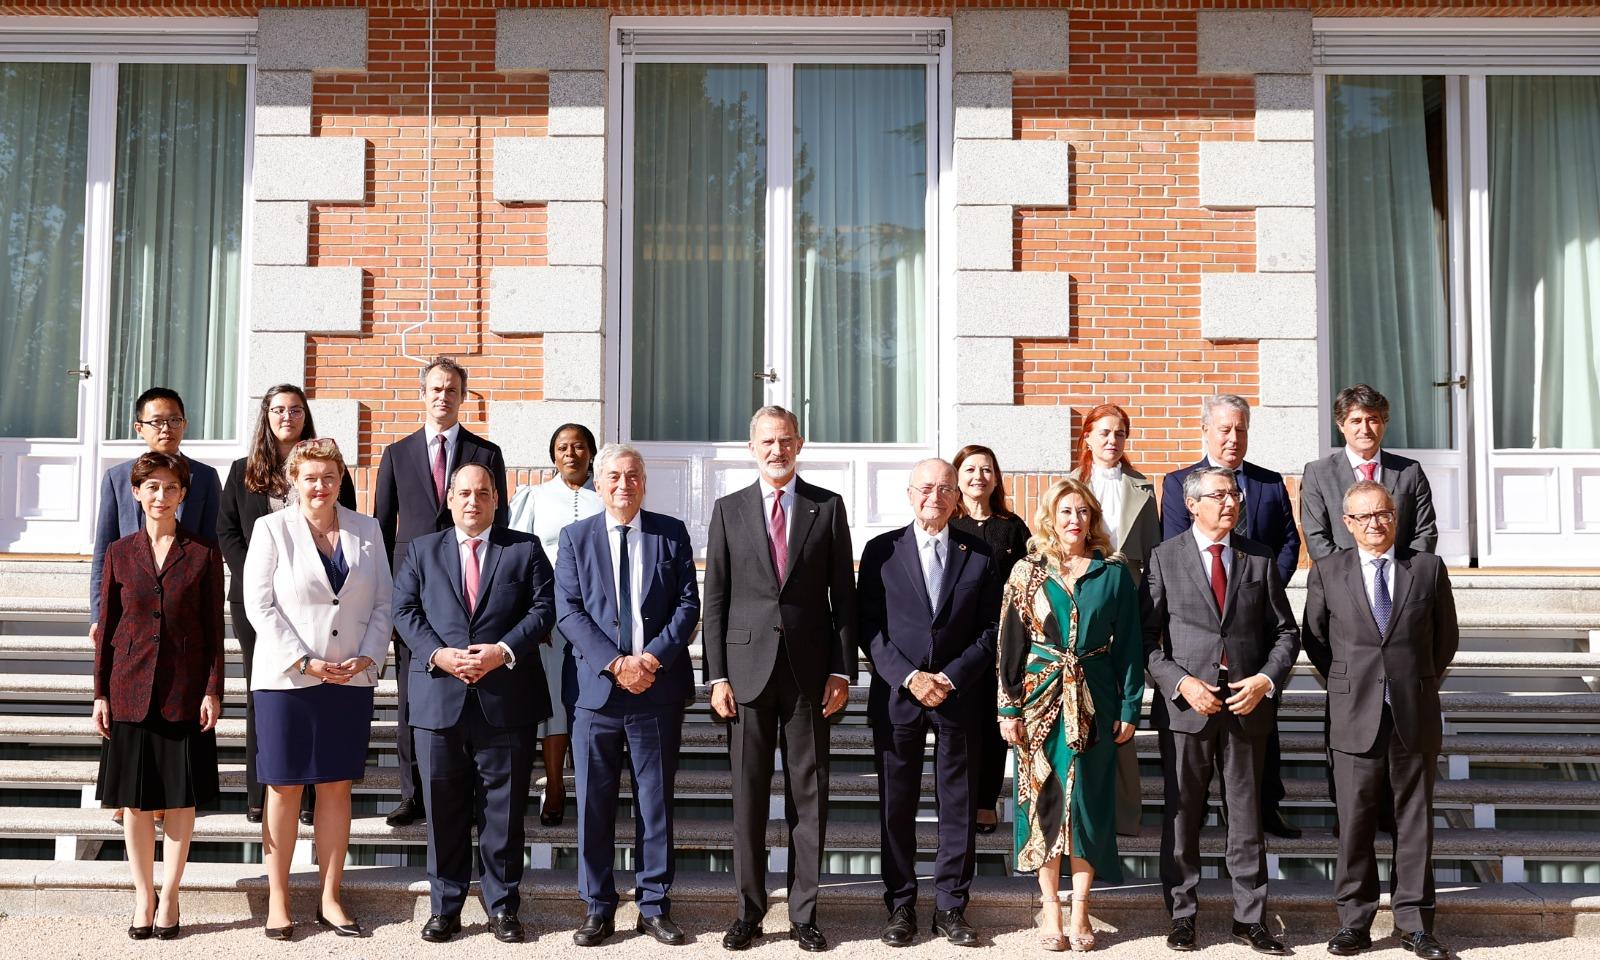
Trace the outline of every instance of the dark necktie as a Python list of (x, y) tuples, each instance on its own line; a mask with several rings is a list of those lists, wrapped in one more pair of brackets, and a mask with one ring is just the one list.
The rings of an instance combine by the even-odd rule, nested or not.
[(444, 434), (439, 434), (436, 440), (437, 449), (432, 468), (432, 473), (437, 503), (441, 506), (445, 504), (446, 466), (447, 457), (446, 450), (446, 438)]
[(1248, 505), (1245, 495), (1244, 474), (1242, 468), (1234, 471), (1236, 486), (1239, 492), (1238, 507), (1238, 519), (1233, 531), (1244, 537), (1249, 537), (1250, 529), (1248, 510)]
[(620, 545), (619, 554), (620, 568), (618, 578), (618, 603), (619, 607), (617, 644), (624, 654), (632, 655), (633, 625), (631, 570), (629, 547), (629, 525), (623, 524), (613, 528), (619, 533)]
[[(1372, 561), (1375, 571), (1373, 590), (1373, 615), (1381, 637), (1386, 636), (1392, 613), (1392, 599), (1389, 591), (1386, 574), (1387, 558), (1378, 558)], [(1389, 681), (1385, 675), (1383, 687), (1383, 699), (1386, 704), (1390, 702)]]
[[(1220, 618), (1224, 609), (1226, 594), (1226, 573), (1222, 558), (1223, 544), (1213, 544), (1207, 548), (1212, 557), (1210, 576), (1211, 587)], [(1224, 644), (1220, 661), (1222, 668), (1226, 669), (1228, 665), (1228, 660)]]

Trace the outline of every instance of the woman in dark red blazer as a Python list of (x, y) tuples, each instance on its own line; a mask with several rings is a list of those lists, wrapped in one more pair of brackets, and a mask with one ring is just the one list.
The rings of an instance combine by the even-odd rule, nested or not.
[[(134, 462), (130, 480), (145, 517), (144, 529), (114, 542), (106, 551), (101, 589), (101, 627), (96, 644), (93, 719), (104, 741), (97, 785), (97, 798), (112, 806), (127, 808), (122, 827), (136, 894), (135, 917), (127, 933), (134, 939), (171, 939), (179, 933), (179, 888), (194, 827), (196, 806), (214, 801), (219, 791), (214, 726), (220, 715), (224, 673), (222, 556), (218, 547), (179, 526), (176, 514), (189, 486), (189, 469), (183, 459), (152, 451)], [(164, 810), (163, 882), (158, 899), (154, 888), (155, 814)]]

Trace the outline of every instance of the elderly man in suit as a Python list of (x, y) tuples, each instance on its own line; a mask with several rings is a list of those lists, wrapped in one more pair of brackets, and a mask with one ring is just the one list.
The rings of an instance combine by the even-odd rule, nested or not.
[(1188, 472), (1183, 491), (1193, 522), (1189, 533), (1165, 541), (1152, 552), (1142, 586), (1143, 628), (1148, 668), (1159, 690), (1152, 703), (1152, 720), (1158, 732), (1165, 787), (1165, 811), (1161, 849), (1161, 881), (1173, 927), (1166, 943), (1175, 950), (1196, 950), (1195, 918), (1200, 870), (1199, 841), (1213, 768), (1219, 765), (1225, 785), (1224, 802), (1235, 814), (1228, 819), (1226, 860), (1234, 891), (1233, 938), (1261, 953), (1283, 955), (1289, 952), (1264, 926), (1267, 895), (1265, 845), (1255, 812), (1267, 737), (1276, 728), (1277, 696), (1288, 679), (1298, 651), (1299, 634), (1272, 551), (1234, 532), (1241, 507), (1232, 469), (1204, 465)]
[(733, 721), (730, 732), (734, 812), (734, 875), (740, 894), (739, 915), (722, 939), (725, 949), (742, 950), (760, 937), (766, 908), (767, 824), (775, 747), (783, 749), (790, 848), (788, 867), (790, 936), (804, 951), (823, 951), (828, 944), (815, 919), (827, 815), (829, 764), (828, 717), (844, 707), (856, 665), (856, 600), (852, 548), (843, 499), (796, 476), (797, 459), (803, 445), (796, 416), (782, 407), (767, 406), (751, 417), (749, 446), (760, 475), (757, 483), (717, 500), (710, 522), (702, 635), (705, 671), (714, 712)]
[[(1289, 498), (1282, 475), (1246, 461), (1251, 413), (1246, 401), (1234, 394), (1220, 394), (1207, 398), (1202, 405), (1202, 434), (1207, 453), (1201, 461), (1165, 476), (1161, 508), (1163, 540), (1170, 539), (1190, 529), (1193, 519), (1184, 494), (1185, 478), (1194, 470), (1208, 465), (1233, 472), (1240, 496), (1235, 534), (1263, 545), (1270, 551), (1281, 582), (1287, 585), (1298, 566), (1300, 543)], [(1265, 832), (1291, 839), (1302, 835), (1301, 829), (1287, 820), (1279, 808), (1285, 795), (1281, 774), (1279, 739), (1275, 728), (1267, 740), (1258, 817)]]
[(646, 485), (644, 458), (632, 446), (611, 444), (601, 450), (595, 461), (595, 487), (606, 511), (563, 528), (555, 583), (558, 620), (577, 679), (573, 740), (579, 811), (579, 890), (588, 915), (572, 939), (580, 947), (598, 946), (614, 932), (613, 917), (619, 901), (613, 875), (617, 803), (624, 766), (632, 769), (636, 826), (634, 854), (638, 930), (671, 947), (687, 942), (683, 931), (671, 920), (669, 891), (673, 878), (672, 809), (684, 707), (695, 691), (688, 647), (699, 618), (700, 604), (692, 544), (681, 520), (641, 509)]
[(1449, 575), (1439, 557), (1398, 545), (1399, 510), (1387, 487), (1375, 481), (1361, 479), (1344, 494), (1342, 521), (1354, 548), (1339, 550), (1315, 562), (1309, 577), (1303, 632), (1305, 650), (1327, 685), (1329, 721), (1328, 734), (1341, 828), (1334, 892), (1342, 927), (1328, 943), (1329, 953), (1350, 957), (1371, 948), (1370, 926), (1377, 909), (1379, 889), (1374, 837), (1385, 785), (1393, 786), (1395, 847), (1391, 877), (1393, 918), (1403, 947), (1424, 960), (1447, 960), (1450, 951), (1432, 936), (1435, 896), (1432, 860), (1432, 793), (1443, 732), (1438, 687), (1459, 646), (1459, 632)]
[(449, 482), (448, 503), (454, 523), (449, 529), (415, 539), (395, 579), (394, 623), (411, 652), (409, 701), (428, 814), (428, 863), (432, 909), (421, 935), (428, 942), (445, 942), (461, 930), (460, 917), (472, 875), (472, 829), (476, 827), (481, 866), (480, 885), (491, 932), (502, 942), (521, 941), (519, 884), (523, 873), (524, 815), (530, 779), (535, 726), (552, 712), (538, 647), (554, 623), (553, 575), (538, 538), (500, 525), (494, 471), (479, 462), (458, 465)]
[(1394, 502), (1396, 520), (1393, 532), (1396, 542), (1415, 552), (1432, 553), (1438, 541), (1430, 482), (1418, 462), (1381, 449), (1390, 416), (1389, 399), (1365, 383), (1342, 389), (1334, 399), (1334, 418), (1345, 440), (1345, 447), (1326, 457), (1306, 464), (1301, 487), (1301, 516), (1308, 552), (1317, 561), (1341, 549), (1355, 548), (1359, 538), (1352, 537), (1340, 513), (1346, 491), (1357, 481), (1377, 482), (1388, 490)]
[(1000, 606), (999, 579), (989, 577), (990, 556), (985, 542), (948, 526), (957, 493), (956, 468), (941, 459), (928, 459), (914, 467), (907, 492), (914, 518), (909, 526), (874, 537), (863, 551), (858, 587), (861, 633), (873, 668), (869, 704), (879, 785), (882, 872), (890, 918), (882, 942), (895, 947), (910, 946), (916, 930), (917, 860), (916, 827), (928, 730), (935, 732), (935, 769), (938, 824), (933, 931), (957, 946), (978, 946), (978, 935), (964, 917), (975, 866), (974, 850), (979, 723), (994, 722), (974, 709), (974, 699), (995, 669), (995, 628)]
[[(410, 543), (416, 538), (451, 528), (454, 522), (447, 496), (447, 479), (462, 465), (474, 462), (485, 466), (492, 477), (496, 498), (495, 525), (504, 526), (508, 521), (506, 470), (500, 448), (461, 426), (458, 415), (467, 390), (467, 371), (450, 357), (436, 357), (423, 368), (421, 397), (427, 410), (423, 427), (385, 448), (380, 459), (374, 506), (393, 569), (401, 568)], [(399, 701), (397, 716), (397, 742), (401, 800), (385, 820), (391, 826), (406, 826), (425, 816), (420, 770), (413, 748), (409, 715), (410, 649), (397, 634), (394, 644)]]

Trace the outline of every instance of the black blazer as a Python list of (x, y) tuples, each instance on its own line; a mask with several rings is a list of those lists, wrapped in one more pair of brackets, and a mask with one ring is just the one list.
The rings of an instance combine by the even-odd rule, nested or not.
[(1328, 739), (1331, 749), (1353, 754), (1367, 752), (1376, 741), (1382, 714), (1384, 679), (1388, 679), (1394, 732), (1413, 753), (1438, 753), (1442, 743), (1442, 723), (1438, 687), (1459, 646), (1459, 631), (1452, 590), (1445, 564), (1435, 555), (1398, 546), (1390, 575), (1392, 606), (1388, 632), (1380, 636), (1366, 592), (1359, 550), (1344, 548), (1314, 563), (1309, 574), (1302, 632), (1307, 657), (1326, 679), (1328, 699)]
[[(432, 467), (426, 447), (426, 432), (420, 429), (389, 445), (381, 455), (375, 498), (375, 512), (393, 569), (398, 570), (411, 541), (424, 535), (451, 528), (453, 521), (447, 505), (438, 501), (435, 494)], [(462, 426), (451, 456), (452, 470), (464, 463), (474, 462), (486, 465), (494, 478), (498, 499), (494, 526), (506, 526), (509, 521), (509, 505), (505, 464), (501, 450), (497, 445), (474, 434)]]
[(702, 634), (705, 681), (728, 679), (738, 702), (749, 703), (766, 688), (783, 639), (797, 680), (820, 696), (830, 673), (854, 678), (857, 670), (857, 618), (853, 552), (844, 503), (839, 495), (797, 479), (787, 575), (780, 588), (773, 566), (763, 507), (764, 480), (721, 498), (714, 505), (707, 545)]
[[(227, 595), (229, 603), (243, 603), (243, 572), (251, 533), (257, 520), (271, 513), (269, 497), (263, 493), (252, 493), (245, 487), (244, 476), (248, 457), (234, 460), (222, 490), (217, 527), (218, 542), (231, 575)], [(351, 473), (347, 470), (344, 475), (338, 499), (339, 504), (351, 510), (357, 510), (356, 490)]]

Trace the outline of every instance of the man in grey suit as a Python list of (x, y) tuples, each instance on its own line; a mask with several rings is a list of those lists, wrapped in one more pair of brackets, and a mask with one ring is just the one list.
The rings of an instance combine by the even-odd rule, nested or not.
[(796, 416), (779, 406), (758, 409), (751, 421), (749, 445), (761, 476), (755, 484), (719, 499), (714, 507), (707, 545), (702, 637), (705, 672), (715, 713), (733, 721), (729, 732), (733, 781), (735, 882), (740, 894), (740, 913), (722, 940), (726, 950), (744, 949), (760, 936), (767, 904), (765, 840), (775, 748), (783, 749), (790, 848), (788, 867), (790, 938), (811, 953), (826, 949), (827, 941), (816, 923), (816, 904), (826, 826), (829, 767), (829, 717), (845, 705), (856, 668), (857, 620), (852, 548), (843, 499), (796, 476), (796, 461), (803, 444)]
[(1309, 574), (1303, 633), (1306, 653), (1327, 684), (1329, 721), (1328, 734), (1341, 830), (1334, 891), (1342, 927), (1327, 945), (1331, 954), (1350, 957), (1371, 948), (1370, 926), (1377, 909), (1379, 889), (1374, 840), (1385, 785), (1393, 786), (1395, 847), (1391, 877), (1393, 918), (1404, 948), (1425, 960), (1447, 960), (1450, 952), (1431, 935), (1435, 898), (1432, 862), (1432, 792), (1443, 732), (1438, 687), (1459, 646), (1458, 625), (1448, 572), (1437, 556), (1397, 545), (1398, 513), (1394, 500), (1383, 484), (1365, 480), (1355, 483), (1343, 497), (1343, 523), (1356, 548), (1339, 550), (1317, 561)]
[(1395, 540), (1413, 551), (1433, 553), (1437, 542), (1437, 529), (1430, 484), (1419, 462), (1382, 450), (1382, 443), (1390, 417), (1389, 399), (1365, 383), (1341, 389), (1334, 401), (1334, 417), (1345, 440), (1345, 446), (1327, 457), (1306, 464), (1301, 487), (1301, 517), (1307, 548), (1314, 561), (1340, 550), (1354, 548), (1357, 543), (1340, 517), (1346, 489), (1359, 480), (1375, 481), (1387, 489), (1393, 499), (1396, 515)]
[(1199, 842), (1212, 771), (1220, 759), (1228, 817), (1226, 860), (1234, 891), (1233, 938), (1261, 953), (1286, 956), (1288, 951), (1264, 926), (1267, 891), (1265, 848), (1257, 807), (1267, 740), (1276, 727), (1277, 695), (1287, 681), (1297, 654), (1299, 635), (1271, 549), (1232, 533), (1241, 509), (1233, 470), (1201, 465), (1190, 471), (1183, 484), (1183, 500), (1194, 521), (1188, 532), (1163, 542), (1151, 554), (1142, 586), (1144, 643), (1149, 670), (1160, 692), (1153, 698), (1152, 721), (1157, 729), (1165, 784), (1165, 806), (1160, 867), (1165, 901), (1173, 924), (1166, 944), (1182, 952), (1196, 949), (1195, 919), (1200, 871)]

